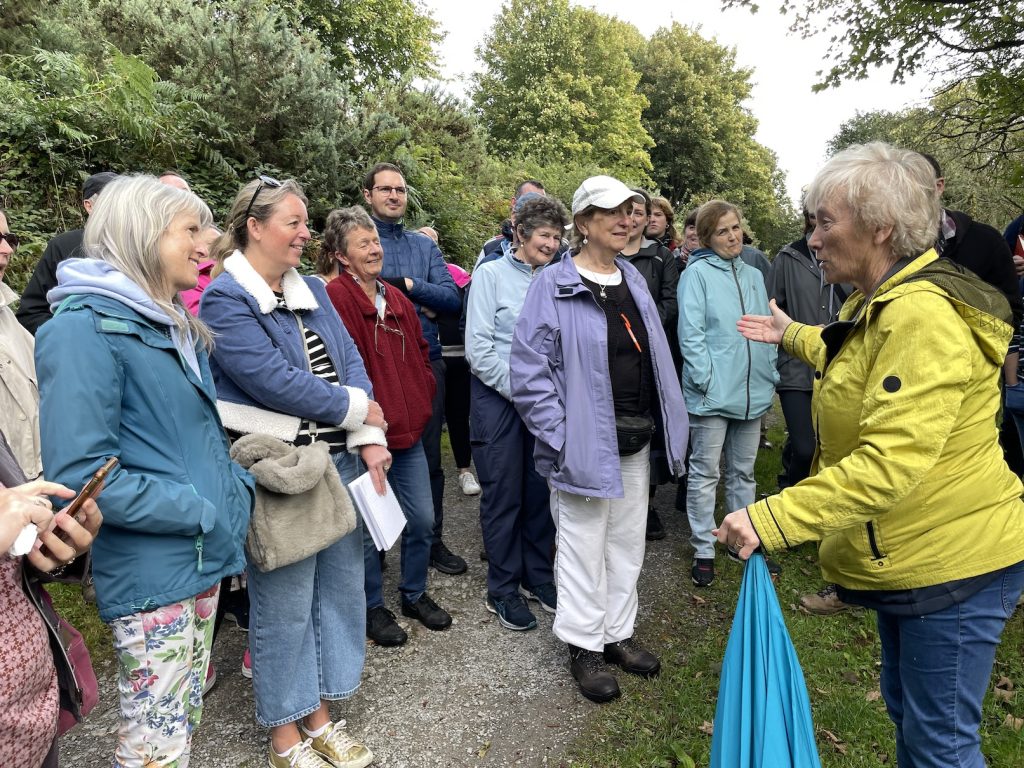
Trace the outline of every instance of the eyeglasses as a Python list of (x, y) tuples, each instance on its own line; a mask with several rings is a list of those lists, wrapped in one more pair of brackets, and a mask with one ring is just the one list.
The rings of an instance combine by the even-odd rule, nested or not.
[(0, 240), (6, 241), (12, 249), (17, 249), (20, 243), (20, 237), (12, 233), (0, 233)]
[(408, 191), (407, 187), (401, 186), (390, 186), (382, 185), (372, 187), (372, 191), (377, 191), (382, 192), (385, 196), (389, 196), (393, 193), (402, 196), (406, 195)]
[(242, 222), (247, 222), (252, 208), (259, 194), (264, 187), (275, 188), (280, 188), (284, 183), (272, 177), (265, 175), (258, 176), (259, 183), (246, 209)]
[(387, 333), (391, 333), (396, 335), (401, 338), (402, 346), (402, 360), (404, 363), (405, 357), (405, 338), (404, 333), (399, 327), (392, 327), (388, 325), (382, 320), (378, 313), (374, 329), (374, 345), (376, 353), (382, 356), (385, 354), (380, 350), (378, 339), (378, 329), (382, 330)]

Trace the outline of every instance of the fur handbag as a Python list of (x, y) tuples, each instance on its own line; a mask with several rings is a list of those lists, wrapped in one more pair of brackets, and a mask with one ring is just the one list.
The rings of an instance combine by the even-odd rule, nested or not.
[(238, 439), (231, 448), (230, 457), (252, 473), (257, 481), (255, 507), (251, 516), (246, 545), (249, 561), (261, 571), (271, 571), (307, 558), (332, 545), (355, 528), (356, 519), (351, 499), (339, 476), (326, 443), (314, 442), (309, 445), (295, 446), (265, 434), (249, 434)]

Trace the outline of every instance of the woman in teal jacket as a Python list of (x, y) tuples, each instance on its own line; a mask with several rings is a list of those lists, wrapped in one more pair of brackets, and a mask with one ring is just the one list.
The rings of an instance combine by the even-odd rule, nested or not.
[(211, 333), (185, 310), (177, 292), (195, 286), (198, 273), (197, 245), (211, 220), (209, 209), (193, 194), (163, 185), (151, 176), (123, 177), (105, 188), (88, 222), (83, 240), (89, 258), (65, 260), (58, 269), (59, 286), (48, 294), (56, 316), (41, 329), (36, 341), (44, 470), (49, 479), (78, 489), (111, 456), (120, 462), (107, 477), (102, 496), (106, 522), (93, 547), (93, 566), (100, 617), (111, 626), (118, 660), (121, 719), (114, 763), (117, 767), (187, 764), (192, 730), (199, 722), (220, 579), (244, 569), (243, 543), (253, 499), (252, 478), (229, 459), (208, 360)]
[(700, 207), (695, 224), (702, 247), (692, 253), (678, 287), (678, 336), (683, 359), (683, 393), (690, 419), (691, 453), (686, 505), (695, 557), (690, 573), (695, 586), (708, 587), (714, 579), (715, 538), (712, 534), (720, 461), (724, 450), (726, 461), (726, 503), (739, 502), (741, 507), (753, 502), (755, 492), (754, 465), (759, 441), (761, 416), (770, 408), (777, 380), (775, 347), (750, 342), (740, 335), (735, 325), (743, 314), (763, 314), (769, 304), (762, 275), (738, 258), (743, 248), (741, 214), (737, 206), (715, 199)]

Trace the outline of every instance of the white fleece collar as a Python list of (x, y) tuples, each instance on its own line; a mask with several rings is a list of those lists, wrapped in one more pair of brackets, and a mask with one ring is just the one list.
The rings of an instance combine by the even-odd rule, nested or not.
[[(242, 252), (236, 250), (224, 261), (224, 269), (256, 300), (262, 314), (269, 314), (277, 308), (277, 299), (272, 289), (251, 265)], [(285, 305), (291, 310), (314, 310), (319, 307), (314, 295), (296, 270), (292, 267), (282, 276), (282, 287)]]

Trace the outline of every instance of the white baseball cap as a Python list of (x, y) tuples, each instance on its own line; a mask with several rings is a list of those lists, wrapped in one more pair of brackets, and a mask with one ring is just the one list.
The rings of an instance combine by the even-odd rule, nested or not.
[(584, 180), (574, 194), (572, 205), (572, 216), (574, 217), (588, 207), (592, 206), (604, 209), (615, 209), (629, 199), (641, 204), (645, 203), (644, 197), (631, 189), (619, 180), (607, 175), (597, 175)]

